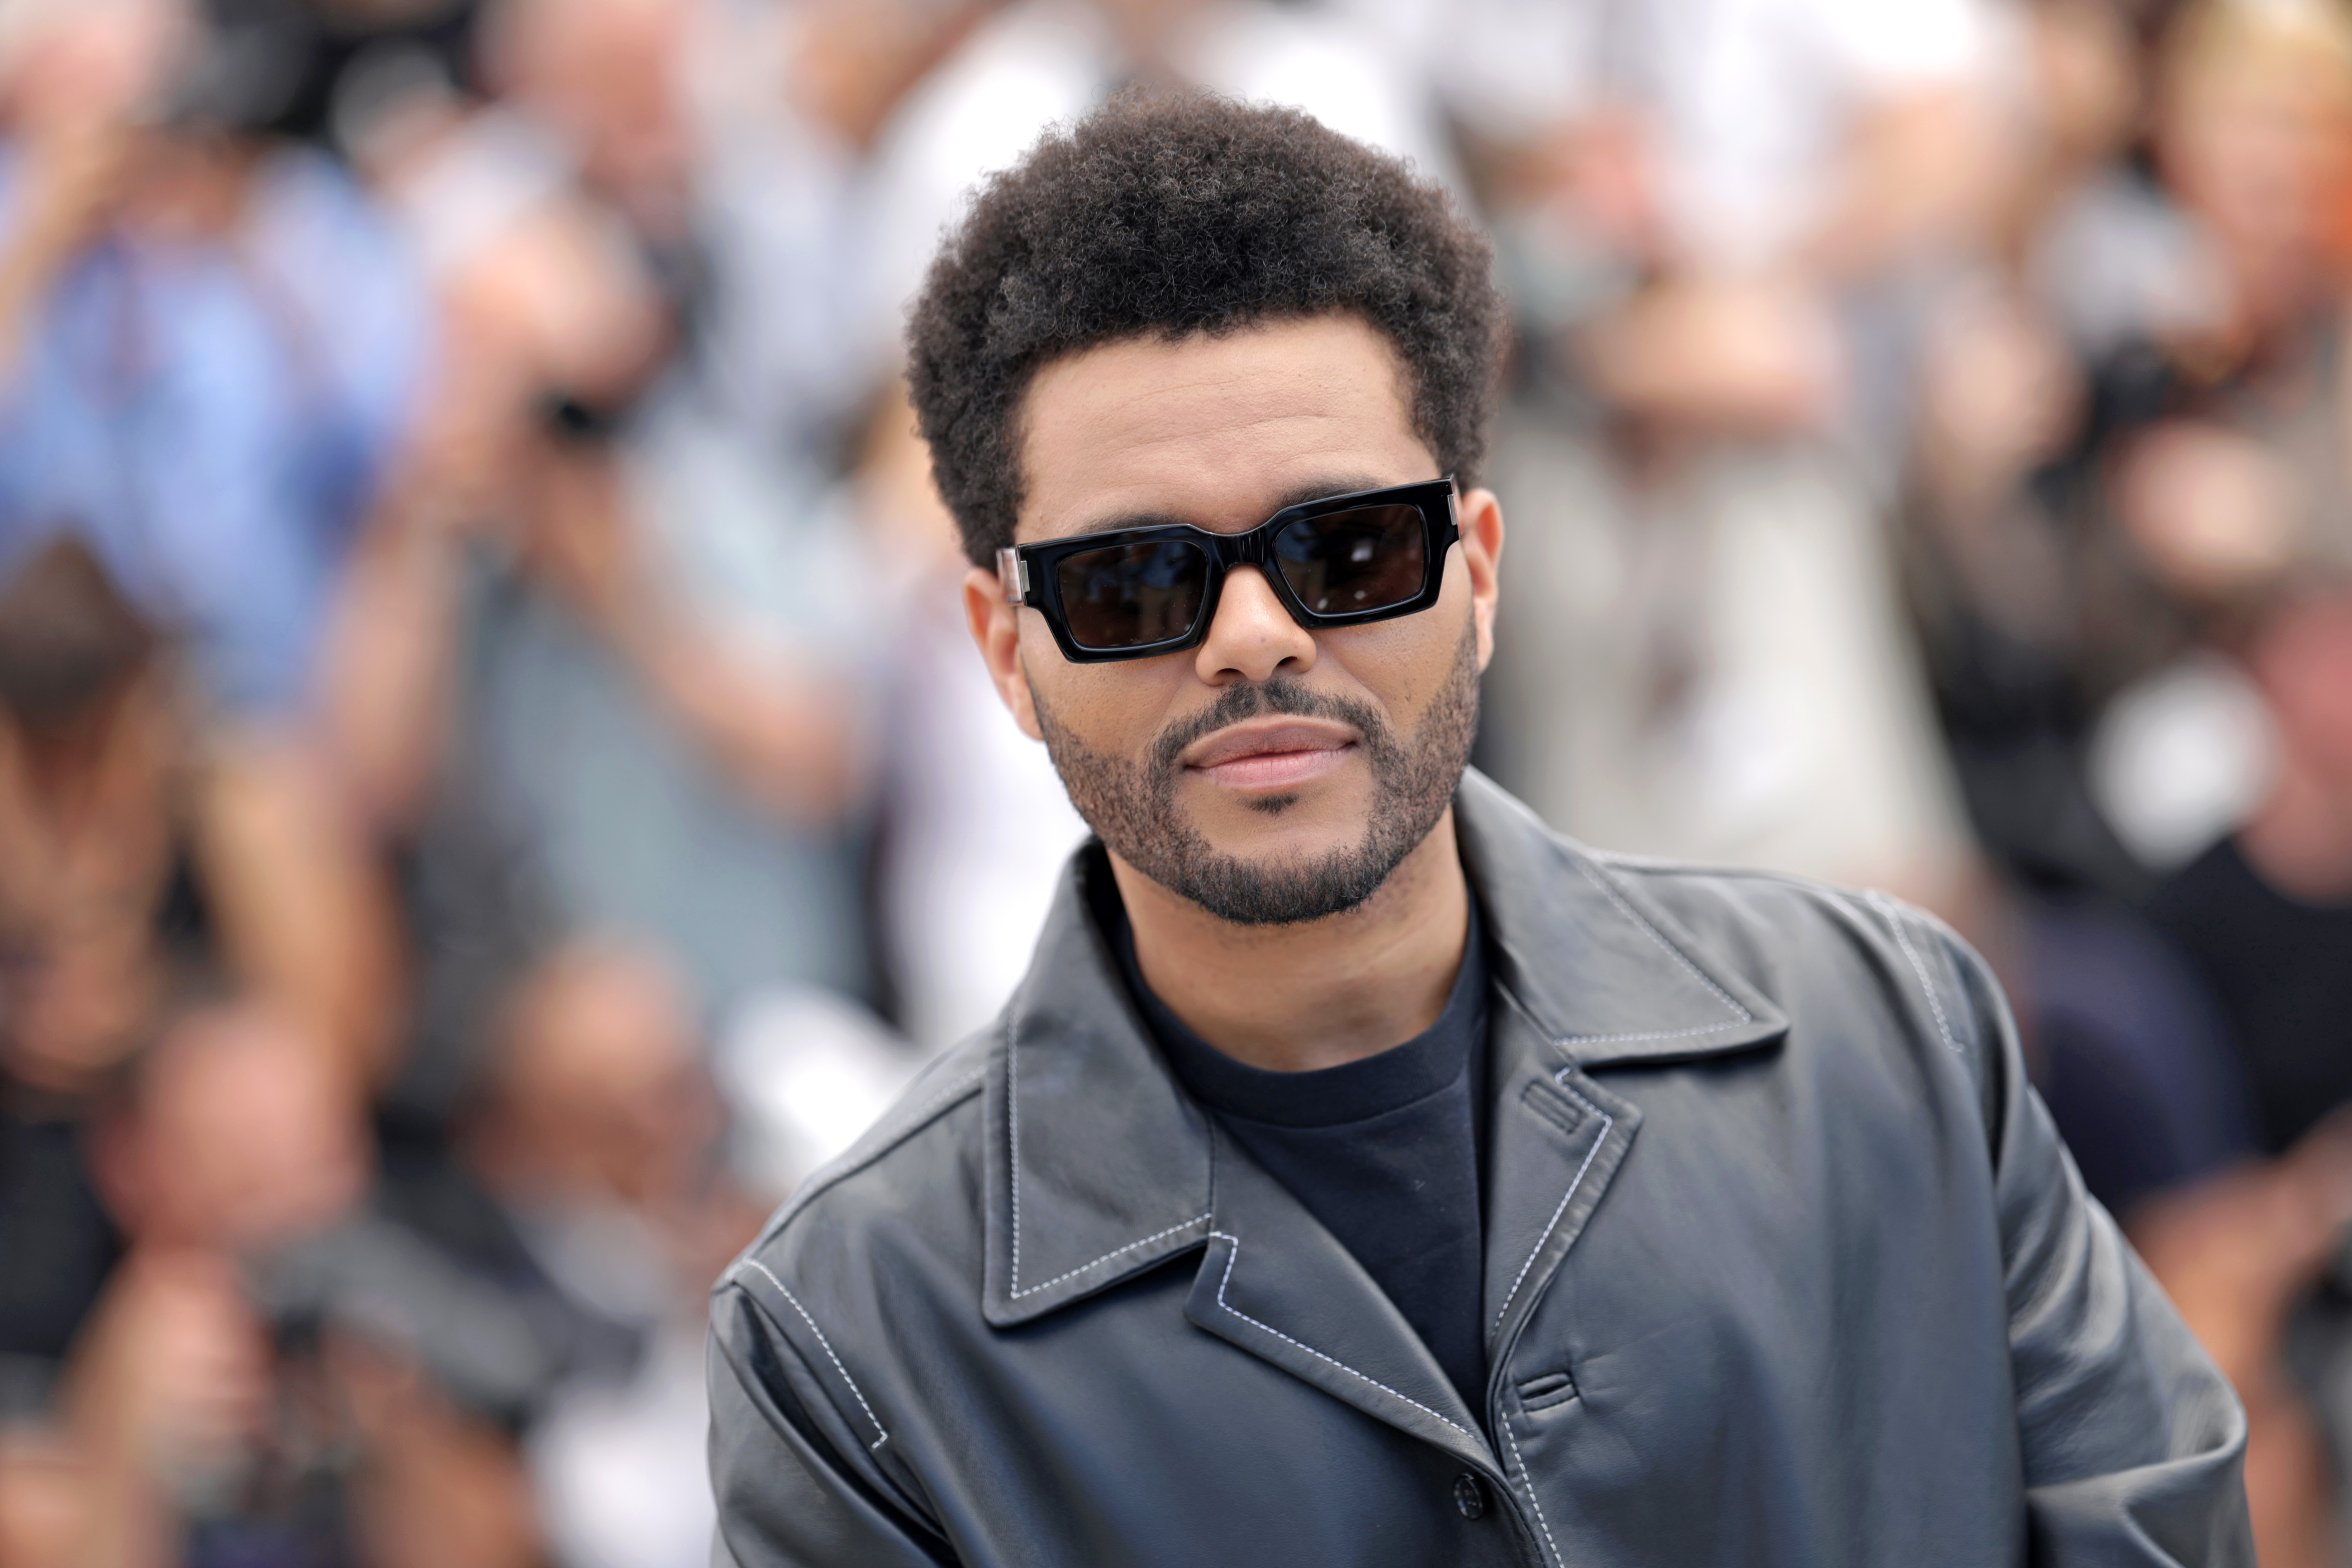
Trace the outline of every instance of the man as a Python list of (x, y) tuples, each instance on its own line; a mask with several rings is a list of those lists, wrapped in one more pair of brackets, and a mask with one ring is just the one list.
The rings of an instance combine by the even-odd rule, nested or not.
[(713, 1453), (722, 1561), (743, 1564), (2247, 1563), (2238, 1405), (2077, 1180), (2023, 1076), (2014, 1032), (1983, 965), (1939, 928), (1885, 899), (1599, 857), (1557, 838), (1465, 765), (1492, 631), (1502, 516), (1475, 479), (1500, 320), (1482, 245), (1406, 170), (1290, 112), (1192, 98), (1115, 103), (991, 184), (935, 267), (913, 319), (912, 390), (940, 483), (976, 563), (967, 606), (999, 689), (1101, 839), (1075, 857), (1031, 969), (996, 1026), (943, 1059), (856, 1151), (809, 1182), (716, 1293)]

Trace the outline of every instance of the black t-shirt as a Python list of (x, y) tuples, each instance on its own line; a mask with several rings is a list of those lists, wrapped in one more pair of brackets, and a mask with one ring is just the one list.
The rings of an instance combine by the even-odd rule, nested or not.
[(1188, 1091), (1354, 1256), (1428, 1346), (1471, 1410), (1484, 1415), (1486, 1367), (1480, 1323), (1483, 1252), (1481, 1182), (1487, 1023), (1486, 967), (1475, 895), (1464, 959), (1442, 1016), (1424, 1034), (1379, 1055), (1338, 1067), (1304, 1072), (1269, 1071), (1237, 1061), (1202, 1040), (1153, 994), (1137, 966), (1131, 931), (1114, 895), (1103, 912), (1129, 990), (1172, 1072)]
[(2155, 921), (2201, 971), (2222, 1007), (2252, 1085), (2264, 1143), (2273, 1152), (2282, 1152), (2332, 1110), (2352, 1100), (2352, 905), (2315, 905), (2291, 899), (2262, 880), (2233, 840), (2224, 840), (2181, 871), (2159, 891), (2149, 910)]

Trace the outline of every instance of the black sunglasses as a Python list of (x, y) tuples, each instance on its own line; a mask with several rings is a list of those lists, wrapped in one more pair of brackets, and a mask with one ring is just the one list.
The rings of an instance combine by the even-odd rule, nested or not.
[(1312, 629), (1363, 624), (1425, 610), (1440, 597), (1446, 552), (1458, 537), (1454, 482), (1450, 478), (1323, 499), (1284, 509), (1257, 527), (1233, 534), (1174, 523), (1076, 536), (1001, 549), (996, 564), (1008, 603), (1034, 607), (1043, 616), (1065, 658), (1073, 662), (1108, 662), (1178, 652), (1199, 645), (1213, 618), (1226, 573), (1239, 564), (1257, 566), (1298, 625)]

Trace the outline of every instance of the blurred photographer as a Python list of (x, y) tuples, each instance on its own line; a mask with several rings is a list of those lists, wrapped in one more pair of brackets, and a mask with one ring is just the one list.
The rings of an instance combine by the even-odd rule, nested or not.
[(208, 704), (236, 722), (280, 726), (305, 705), (322, 614), (350, 539), (408, 418), (427, 339), (423, 295), (405, 250), (358, 187), (325, 156), (263, 133), (281, 86), (253, 46), (268, 38), (216, 29), (184, 0), (18, 0), (0, 37), (0, 557), (19, 558), (60, 524), (82, 535), (147, 614), (189, 640)]
[[(726, 328), (731, 272), (706, 238), (732, 232), (703, 202), (712, 144), (696, 134), (690, 45), (716, 8), (649, 0), (597, 0), (582, 5), (505, 5), (487, 16), (488, 82), (510, 94), (484, 107), (425, 85), (380, 110), (363, 152), (434, 269), (442, 336), (428, 413), (397, 484), (370, 523), (336, 617), (326, 711), (341, 768), (376, 829), (425, 882), (494, 858), (541, 891), (551, 932), (623, 929), (655, 936), (680, 963), (698, 1000), (720, 1009), (777, 981), (864, 994), (871, 979), (861, 908), (859, 830), (873, 750), (866, 647), (856, 541), (793, 421), (769, 422), (730, 369), (751, 332)], [(466, 1028), (432, 1026), (415, 1100), (446, 1101), (471, 1047)], [(753, 278), (759, 300), (823, 300), (825, 282), (788, 255)]]
[(122, 1245), (89, 1169), (87, 1132), (105, 1089), (155, 1026), (158, 1013), (191, 973), (226, 974), (279, 1015), (347, 1095), (379, 1069), (375, 1009), (383, 971), (371, 879), (318, 771), (294, 745), (207, 739), (172, 644), (131, 605), (86, 543), (64, 532), (0, 579), (0, 1418), (47, 1409), (55, 1373)]
[[(40, 889), (89, 869), (98, 842), (131, 852), (163, 833), (163, 878), (180, 849), (200, 861), (230, 969), (300, 1015), (321, 1046), (362, 1079), (383, 1070), (394, 967), (381, 889), (306, 725), (321, 618), (355, 523), (407, 413), (421, 342), (420, 300), (402, 250), (355, 185), (323, 157), (252, 132), (254, 86), (195, 12), (175, 0), (19, 0), (0, 13), (0, 579), (25, 584), (5, 630), (20, 666), (37, 677), (76, 614), (131, 619), (177, 650), (168, 671), (145, 663), (47, 713), (14, 712), (3, 787), (18, 805), (0, 875), (16, 886), (22, 922), (53, 922), (67, 904)], [(95, 826), (100, 806), (146, 818), (131, 837)], [(99, 986), (90, 994), (120, 1009), (140, 994)], [(97, 906), (146, 919), (154, 899)]]
[(1496, 668), (1502, 765), (1538, 810), (1580, 837), (1631, 851), (1874, 882), (1950, 909), (1964, 880), (1969, 845), (1899, 608), (1879, 516), (1906, 418), (1906, 373), (1940, 277), (1979, 241), (1986, 189), (2000, 164), (1998, 7), (1969, 0), (1885, 6), (1824, 0), (1561, 6), (1478, 0), (1447, 33), (1450, 98), (1483, 151), (1497, 231), (1528, 346), (1528, 396), (1497, 442), (1509, 489), (1542, 507), (1509, 589), (1530, 611)]
[(46, 1453), (0, 1464), (0, 1520), (33, 1514), (51, 1554), (30, 1568), (145, 1568), (149, 1565), (503, 1564), (536, 1561), (535, 1528), (512, 1441), (482, 1415), (463, 1414), (432, 1374), (437, 1330), (417, 1289), (394, 1292), (373, 1318), (331, 1298), (324, 1315), (294, 1310), (271, 1286), (289, 1258), (354, 1225), (367, 1178), (367, 1142), (356, 1101), (296, 1025), (250, 1003), (205, 1004), (179, 1016), (123, 1078), (94, 1126), (97, 1183), (126, 1235), (126, 1253), (72, 1349)]
[(720, 1111), (687, 996), (674, 970), (652, 952), (623, 943), (593, 941), (567, 947), (530, 973), (510, 1002), (479, 1109), (465, 1139), (467, 1162), (529, 1254), (575, 1313), (615, 1327), (625, 1355), (578, 1359), (551, 1382), (525, 1441), (550, 1543), (570, 1568), (696, 1568), (706, 1561), (714, 1517), (701, 1465), (709, 1412), (702, 1384), (708, 1292), (719, 1269), (755, 1233), (763, 1211), (734, 1186), (718, 1160)]

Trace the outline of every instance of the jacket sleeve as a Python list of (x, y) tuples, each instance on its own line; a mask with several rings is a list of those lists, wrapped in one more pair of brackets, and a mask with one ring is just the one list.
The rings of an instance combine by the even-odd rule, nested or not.
[(714, 1295), (708, 1368), (710, 1409), (709, 1463), (719, 1520), (711, 1553), (712, 1568), (937, 1568), (958, 1561), (943, 1542), (889, 1495), (889, 1483), (850, 1423), (825, 1400), (823, 1382), (793, 1343), (739, 1284), (727, 1284)]
[(2252, 1565), (2255, 1562), (2242, 1479), (2247, 1425), (2238, 1399), (2100, 1205), (2088, 1195), (2043, 1104), (2026, 1079), (2016, 1027), (1998, 985), (1980, 958), (1947, 932), (1925, 951), (1947, 962), (1958, 1005), (1950, 1022), (1974, 1037), (1954, 1043), (1979, 1065), (2005, 1265), (2010, 1346), (2028, 1505), (2029, 1560), (2038, 1565)]

